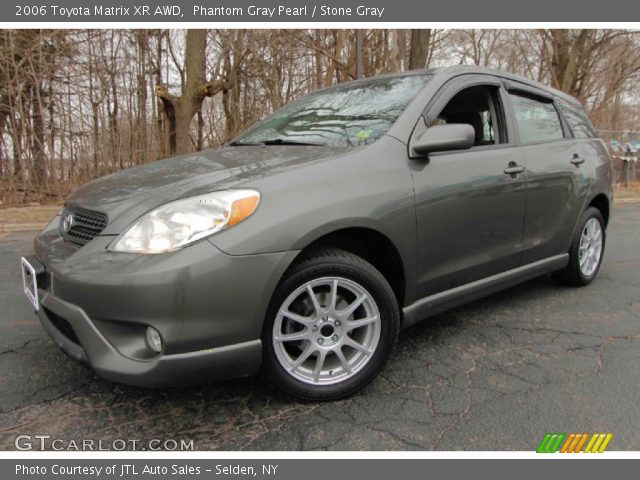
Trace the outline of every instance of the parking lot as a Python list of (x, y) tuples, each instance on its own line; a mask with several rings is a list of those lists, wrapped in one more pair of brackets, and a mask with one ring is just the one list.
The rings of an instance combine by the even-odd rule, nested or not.
[(609, 450), (640, 450), (640, 203), (615, 207), (602, 269), (598, 279), (589, 287), (578, 289), (561, 286), (550, 277), (541, 278), (435, 317), (402, 333), (394, 356), (377, 380), (359, 394), (347, 400), (323, 404), (301, 403), (279, 393), (258, 377), (180, 390), (147, 390), (108, 383), (66, 357), (45, 334), (21, 290), (18, 256), (30, 253), (34, 233), (0, 234), (0, 449), (11, 450), (18, 434), (45, 434), (64, 439), (193, 439), (195, 449), (254, 450), (414, 450), (534, 450), (546, 432), (613, 432)]

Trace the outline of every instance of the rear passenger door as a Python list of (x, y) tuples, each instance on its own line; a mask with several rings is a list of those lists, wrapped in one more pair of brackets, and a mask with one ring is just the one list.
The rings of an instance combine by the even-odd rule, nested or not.
[(522, 86), (508, 88), (512, 116), (522, 153), (527, 179), (526, 212), (523, 234), (523, 249), (522, 264), (527, 264), (568, 251), (576, 222), (588, 195), (590, 182), (583, 164), (586, 160), (578, 142), (571, 138), (571, 134), (564, 123), (554, 99), (544, 92)]

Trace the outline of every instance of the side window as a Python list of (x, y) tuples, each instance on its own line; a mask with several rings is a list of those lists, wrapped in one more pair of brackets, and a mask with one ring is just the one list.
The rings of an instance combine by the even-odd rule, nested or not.
[(475, 146), (493, 145), (500, 143), (506, 143), (506, 132), (504, 128), (503, 116), (501, 107), (498, 100), (497, 87), (485, 86), (475, 86), (464, 89), (452, 97), (430, 126), (438, 124), (470, 124), (475, 130)]
[(560, 109), (571, 129), (575, 138), (593, 138), (597, 136), (593, 127), (586, 114), (577, 108), (569, 105), (562, 101), (557, 104), (559, 104)]
[(564, 136), (560, 119), (553, 103), (514, 93), (510, 93), (510, 97), (514, 110), (521, 143), (532, 143), (551, 140), (560, 139)]

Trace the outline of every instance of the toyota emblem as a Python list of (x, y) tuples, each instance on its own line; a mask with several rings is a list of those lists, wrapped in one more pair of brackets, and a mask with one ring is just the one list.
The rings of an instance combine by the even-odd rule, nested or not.
[(68, 214), (64, 217), (63, 222), (63, 228), (64, 232), (69, 232), (74, 222), (74, 219), (72, 214)]

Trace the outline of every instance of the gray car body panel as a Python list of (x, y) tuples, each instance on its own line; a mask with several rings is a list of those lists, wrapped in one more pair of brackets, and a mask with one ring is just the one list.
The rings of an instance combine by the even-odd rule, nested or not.
[[(43, 308), (38, 311), (38, 316), (43, 326), (62, 350), (66, 352), (72, 359), (90, 366), (104, 378), (121, 383), (132, 383), (139, 386), (152, 387), (184, 386), (209, 381), (217, 381), (254, 375), (258, 373), (261, 360), (261, 340), (253, 340), (220, 347), (197, 350), (175, 354), (166, 354), (143, 360), (123, 354), (86, 313), (76, 305), (66, 302), (46, 291), (39, 291)], [(76, 343), (63, 334), (52, 321), (53, 315), (64, 318), (72, 327), (81, 344)]]
[(109, 222), (102, 235), (117, 235), (143, 214), (170, 201), (216, 190), (224, 190), (238, 185), (255, 183), (262, 177), (275, 174), (280, 171), (290, 171), (320, 159), (339, 154), (348, 149), (337, 147), (297, 147), (271, 146), (267, 152), (262, 147), (229, 147), (216, 150), (209, 150), (170, 158), (113, 173), (90, 182), (73, 192), (67, 199), (67, 203), (107, 214)]
[[(100, 235), (82, 247), (63, 241), (55, 218), (36, 240), (35, 251), (51, 279), (42, 292), (48, 303), (74, 317), (68, 320), (84, 332), (83, 349), (97, 348), (101, 355), (86, 354), (86, 360), (104, 376), (128, 383), (155, 385), (172, 382), (170, 372), (179, 367), (149, 367), (166, 356), (181, 360), (180, 369), (203, 372), (203, 365), (232, 365), (231, 356), (239, 358), (238, 376), (255, 373), (257, 360), (263, 323), (273, 293), (286, 271), (305, 248), (327, 234), (354, 228), (383, 235), (394, 246), (403, 264), (405, 295), (400, 301), (407, 326), (439, 311), (566, 265), (568, 248), (582, 210), (599, 194), (611, 202), (611, 164), (601, 140), (565, 138), (549, 144), (521, 146), (508, 101), (504, 106), (510, 143), (419, 157), (411, 154), (410, 142), (451, 93), (471, 85), (486, 83), (499, 87), (504, 102), (507, 88), (525, 87), (547, 96), (576, 104), (573, 98), (513, 75), (480, 68), (457, 67), (429, 72), (431, 77), (384, 136), (374, 143), (359, 147), (269, 146), (231, 146), (155, 162), (100, 178), (74, 191), (67, 203), (106, 214), (109, 223)], [(114, 239), (145, 213), (165, 203), (192, 195), (231, 188), (251, 188), (260, 191), (261, 203), (249, 219), (171, 254), (139, 255), (112, 252), (107, 249)], [(142, 339), (145, 325), (157, 327), (166, 343), (161, 356), (151, 356)], [(514, 177), (502, 172), (511, 161), (525, 166), (525, 172)], [(111, 352), (119, 358), (113, 369), (105, 369), (103, 357)], [(573, 154), (583, 155), (587, 161), (578, 167), (570, 163)], [(40, 313), (44, 326), (51, 332), (51, 319)], [(132, 367), (128, 362), (152, 362), (145, 368)], [(216, 350), (210, 357), (189, 353)], [(59, 341), (74, 356), (74, 345)]]
[(145, 360), (144, 326), (151, 325), (158, 330), (165, 341), (164, 354), (175, 354), (220, 347), (258, 339), (261, 334), (263, 318), (272, 294), (280, 278), (298, 252), (292, 251), (243, 256), (229, 256), (205, 240), (167, 255), (138, 255), (109, 252), (106, 247), (111, 241), (110, 237), (98, 237), (81, 248), (64, 241), (60, 236), (55, 219), (35, 241), (35, 255), (46, 267), (48, 276), (47, 287), (49, 293), (70, 304), (78, 306), (125, 356)]

